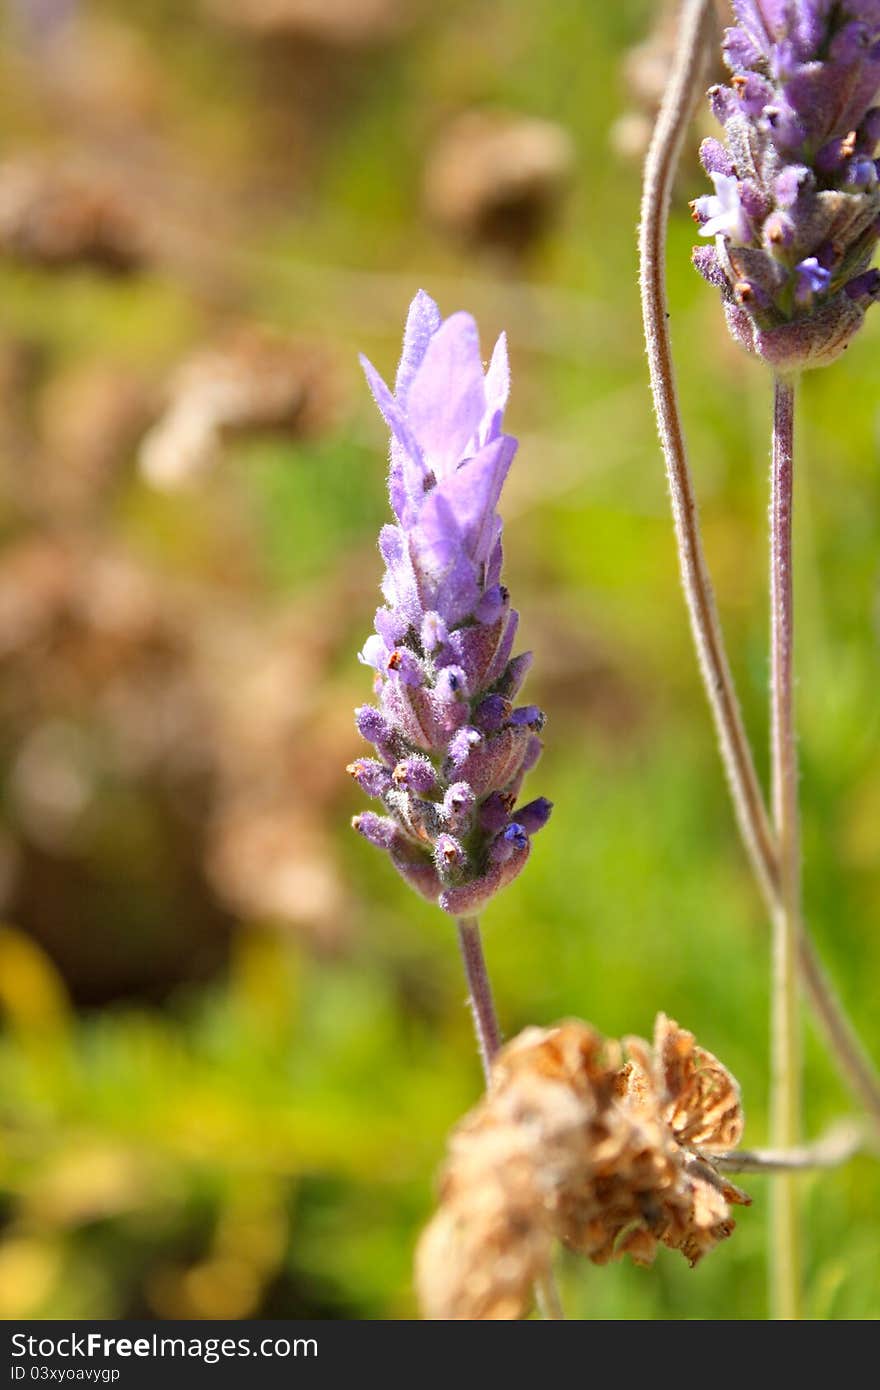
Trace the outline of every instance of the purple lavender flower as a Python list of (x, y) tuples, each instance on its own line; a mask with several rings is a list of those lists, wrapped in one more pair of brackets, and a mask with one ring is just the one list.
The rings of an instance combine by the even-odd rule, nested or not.
[(871, 106), (880, 87), (880, 0), (732, 0), (738, 25), (725, 31), (724, 55), (732, 76), (731, 84), (710, 89), (712, 111), (724, 126), (726, 141), (704, 140), (700, 155), (716, 193), (694, 200), (692, 210), (703, 235), (714, 238), (714, 245), (695, 248), (694, 265), (721, 291), (731, 332), (747, 348), (783, 371), (830, 362), (846, 347), (871, 302), (880, 297), (880, 279), (868, 269), (880, 231), (880, 162), (875, 158), (880, 131), (880, 108)]
[(391, 431), (389, 492), (398, 524), (383, 527), (378, 543), (387, 567), (381, 588), (385, 599), (359, 658), (374, 669), (378, 705), (357, 710), (357, 729), (375, 748), (379, 759), (360, 759), (348, 768), (364, 791), (384, 802), (385, 816), (366, 811), (352, 823), (372, 843), (387, 850), (396, 868), (414, 888), (453, 915), (471, 915), (518, 874), (528, 858), (531, 835), (548, 821), (551, 803), (541, 798), (517, 811), (515, 805), (523, 777), (540, 755), (543, 714), (533, 706), (515, 708), (513, 702), (530, 664), (530, 653), (511, 658), (519, 618), (501, 581), (501, 522), (495, 509), (518, 443), (501, 429), (510, 379), (504, 334), (499, 338), (484, 375), (475, 320), (463, 312), (442, 320), (435, 302), (421, 290), (410, 305), (394, 395), (365, 358), (362, 364), (375, 400)]

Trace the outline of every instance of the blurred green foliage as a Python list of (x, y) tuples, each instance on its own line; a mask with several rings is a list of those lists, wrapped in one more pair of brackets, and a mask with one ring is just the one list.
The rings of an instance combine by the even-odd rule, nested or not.
[[(132, 471), (117, 493), (108, 525), (135, 550), (177, 574), (222, 581), (229, 509), (252, 558), (246, 583), (265, 605), (306, 602), (344, 565), (357, 568), (357, 599), (325, 639), (331, 655), (321, 698), (343, 713), (369, 693), (353, 654), (370, 624), (380, 570), (373, 537), (384, 512), (382, 427), (354, 373), (358, 348), (391, 371), (410, 294), (423, 283), (447, 311), (466, 306), (479, 314), (485, 342), (506, 325), (516, 372), (510, 425), (523, 439), (507, 506), (507, 575), (535, 661), (528, 691), (548, 712), (545, 756), (529, 783), (557, 807), (526, 872), (485, 914), (486, 948), (505, 1032), (575, 1014), (611, 1034), (650, 1033), (654, 1012), (664, 1008), (729, 1065), (742, 1083), (751, 1146), (766, 1136), (769, 971), (767, 926), (735, 834), (684, 615), (639, 331), (634, 244), (640, 169), (609, 146), (611, 121), (629, 104), (621, 56), (645, 32), (650, 5), (464, 1), (425, 12), (405, 35), (341, 71), (338, 100), (305, 173), (261, 152), (265, 95), (253, 51), (184, 5), (145, 5), (140, 41), (161, 60), (166, 116), (189, 161), (222, 189), (264, 156), (273, 180), (271, 214), (242, 220), (223, 253), (251, 314), (337, 346), (348, 405), (333, 433), (313, 441), (235, 444), (200, 492), (159, 498)], [(0, 1315), (412, 1317), (411, 1258), (450, 1127), (478, 1096), (480, 1083), (451, 924), (400, 885), (383, 859), (346, 829), (360, 802), (340, 770), (330, 822), (350, 892), (345, 945), (330, 952), (260, 920), (235, 925), (228, 965), (202, 985), (181, 985), (161, 1002), (121, 1000), (79, 1012), (46, 954), (13, 921), (0, 936)], [(880, 528), (879, 314), (839, 366), (805, 381), (799, 419), (797, 536), (798, 654), (807, 913), (819, 947), (873, 1055), (880, 1059), (880, 722), (877, 703)], [(691, 141), (669, 245), (672, 327), (708, 550), (749, 727), (760, 750), (766, 742), (765, 510), (769, 380), (726, 341), (718, 303), (690, 269), (686, 199), (702, 189)], [(512, 268), (452, 245), (424, 222), (418, 191), (426, 145), (444, 115), (477, 102), (558, 120), (576, 141), (576, 176), (560, 222), (525, 264)], [(163, 266), (133, 280), (107, 281), (86, 271), (55, 276), (0, 264), (4, 330), (39, 339), (54, 362), (106, 354), (159, 375), (199, 340), (207, 313), (183, 278)], [(569, 1313), (586, 1318), (754, 1318), (764, 1316), (766, 1180), (754, 1180), (735, 1235), (693, 1272), (666, 1250), (651, 1271), (561, 1263)], [(880, 1185), (876, 1163), (865, 1159), (803, 1181), (810, 1317), (875, 1318)], [(807, 1125), (814, 1134), (850, 1106), (812, 1030), (807, 1032)], [(3, 99), (3, 120), (23, 141), (48, 137), (35, 111)], [(125, 4), (99, 10), (134, 25)]]

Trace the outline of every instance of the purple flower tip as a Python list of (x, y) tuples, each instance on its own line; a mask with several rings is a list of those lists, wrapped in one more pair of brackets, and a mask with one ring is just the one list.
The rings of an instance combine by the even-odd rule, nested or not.
[(425, 680), (425, 672), (422, 664), (414, 653), (404, 646), (397, 646), (387, 658), (385, 665), (387, 672), (396, 673), (402, 683), (409, 686), (417, 687), (423, 685)]
[(457, 700), (464, 702), (467, 696), (467, 675), (461, 666), (449, 666), (441, 669), (438, 674), (435, 685), (435, 690), (438, 700), (446, 703)]
[(440, 833), (434, 842), (434, 858), (437, 869), (442, 881), (447, 881), (451, 878), (457, 879), (467, 859), (466, 853), (458, 838), (446, 833)]
[(544, 728), (545, 717), (542, 711), (535, 705), (530, 705), (515, 708), (510, 715), (510, 724), (527, 727), (539, 733)]
[(472, 750), (482, 742), (482, 736), (477, 729), (467, 726), (458, 730), (449, 741), (447, 752), (450, 761), (454, 767), (459, 768), (465, 764)]
[(398, 833), (396, 823), (389, 817), (382, 817), (370, 811), (366, 811), (352, 818), (352, 827), (371, 843), (380, 848), (387, 849), (391, 848)]
[(380, 798), (388, 791), (392, 783), (392, 778), (385, 764), (378, 760), (360, 758), (347, 765), (346, 770), (358, 784), (365, 793), (371, 797)]
[(448, 641), (448, 630), (446, 624), (440, 615), (435, 612), (427, 612), (422, 619), (420, 635), (423, 649), (426, 655), (430, 656)]
[(425, 794), (432, 792), (436, 786), (437, 776), (431, 761), (423, 755), (413, 754), (397, 763), (393, 771), (392, 777), (395, 784), (408, 790)]
[(486, 697), (476, 710), (475, 719), (480, 729), (485, 733), (497, 732), (511, 716), (512, 708), (510, 700), (496, 692)]
[(515, 821), (520, 824), (528, 835), (533, 835), (547, 824), (553, 808), (553, 803), (546, 798), (540, 797), (513, 812)]
[(450, 785), (445, 794), (442, 804), (442, 815), (447, 824), (460, 833), (469, 828), (473, 820), (476, 803), (476, 795), (468, 782), (458, 782)]
[(379, 545), (387, 568), (382, 583), (384, 603), (359, 657), (374, 670), (379, 707), (364, 706), (357, 713), (357, 728), (376, 749), (379, 758), (359, 760), (355, 776), (365, 791), (381, 800), (388, 815), (362, 814), (354, 825), (367, 839), (385, 849), (406, 881), (450, 912), (472, 911), (519, 872), (529, 853), (527, 823), (542, 823), (543, 798), (524, 809), (523, 820), (511, 824), (509, 815), (525, 773), (537, 760), (544, 717), (536, 706), (511, 707), (530, 664), (531, 654), (513, 655), (518, 619), (502, 580), (501, 522), (497, 510), (501, 491), (516, 450), (516, 440), (503, 431), (503, 415), (510, 387), (505, 336), (501, 335), (484, 370), (475, 320), (464, 312), (443, 320), (434, 301), (421, 290), (411, 303), (393, 392), (365, 358), (361, 361), (371, 392), (391, 432), (389, 493), (397, 524), (383, 527)]

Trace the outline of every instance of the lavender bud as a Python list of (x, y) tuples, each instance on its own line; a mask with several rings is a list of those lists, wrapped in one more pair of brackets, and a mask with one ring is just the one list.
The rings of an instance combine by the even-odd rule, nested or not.
[(439, 671), (435, 684), (435, 696), (438, 701), (444, 704), (461, 703), (467, 698), (468, 690), (467, 676), (460, 666), (453, 665), (444, 667)]
[[(486, 673), (486, 681), (487, 685), (496, 684), (501, 685), (509, 666), (513, 646), (518, 628), (519, 616), (517, 610), (510, 610), (503, 632), (493, 659)], [(502, 693), (508, 693), (505, 689)]]
[(536, 764), (543, 749), (542, 741), (534, 735), (529, 739), (523, 759), (522, 767), (524, 772), (531, 770)]
[(845, 186), (869, 190), (877, 186), (878, 178), (876, 163), (873, 159), (862, 157), (852, 159), (846, 170), (844, 181)]
[(694, 266), (707, 282), (720, 291), (725, 298), (730, 297), (730, 290), (725, 272), (721, 265), (715, 247), (697, 246), (692, 250), (692, 262)]
[(549, 819), (552, 811), (553, 803), (544, 797), (540, 797), (524, 806), (518, 808), (514, 813), (514, 820), (520, 824), (528, 835), (533, 835), (545, 826)]
[(390, 848), (398, 833), (396, 822), (389, 817), (380, 816), (370, 811), (366, 811), (352, 818), (352, 827), (372, 844), (380, 848), (386, 849)]
[(445, 621), (438, 613), (431, 611), (424, 615), (421, 626), (420, 635), (423, 650), (427, 655), (431, 655), (448, 642), (449, 634)]
[(401, 614), (385, 607), (381, 607), (376, 610), (374, 621), (376, 632), (383, 642), (388, 652), (392, 651), (405, 636), (408, 624)]
[(517, 707), (510, 715), (510, 722), (515, 725), (527, 727), (539, 733), (544, 727), (545, 719), (544, 713), (535, 705)]
[(838, 137), (827, 143), (819, 150), (814, 159), (814, 167), (820, 174), (827, 175), (839, 173), (854, 153), (856, 142), (856, 131), (849, 131), (845, 137)]
[(870, 300), (880, 299), (880, 270), (874, 268), (849, 281), (846, 286), (846, 294), (852, 299), (857, 300), (863, 298)]
[(795, 223), (791, 216), (780, 210), (776, 210), (764, 221), (762, 233), (764, 244), (772, 255), (781, 248), (791, 246), (796, 238), (796, 228)]
[(447, 650), (452, 654), (452, 659), (465, 671), (468, 689), (475, 692), (483, 691), (491, 682), (489, 673), (494, 667), (501, 643), (505, 637), (504, 619), (503, 615), (492, 624), (478, 624), (455, 631), (451, 636)]
[(798, 164), (787, 164), (774, 179), (772, 189), (778, 209), (788, 210), (793, 207), (801, 193), (801, 189), (815, 183), (815, 177), (807, 166)]
[(469, 725), (458, 730), (453, 736), (448, 745), (448, 756), (451, 764), (455, 769), (463, 766), (473, 750), (481, 744), (482, 737), (478, 730)]
[(707, 138), (702, 141), (699, 152), (699, 156), (705, 172), (710, 176), (714, 173), (730, 176), (734, 175), (734, 166), (730, 155), (721, 142), (714, 138)]
[(507, 726), (496, 734), (484, 740), (474, 747), (458, 771), (462, 779), (470, 783), (478, 798), (482, 798), (494, 790), (505, 789), (511, 785), (520, 771), (528, 740), (526, 729)]
[(416, 846), (400, 834), (392, 845), (389, 853), (393, 865), (409, 886), (429, 901), (436, 903), (443, 890), (443, 885), (437, 872), (432, 856), (427, 856), (422, 847)]
[(393, 782), (387, 766), (377, 759), (358, 759), (347, 765), (346, 770), (353, 778), (367, 795), (373, 798), (381, 798), (387, 791)]
[(498, 682), (500, 692), (510, 699), (514, 699), (518, 693), (533, 662), (533, 652), (524, 652), (510, 661), (504, 674)]
[(403, 684), (416, 688), (422, 686), (425, 682), (425, 674), (423, 666), (416, 655), (405, 647), (398, 646), (387, 658), (387, 670), (396, 673)]
[(504, 792), (494, 792), (485, 799), (480, 806), (479, 813), (479, 823), (484, 830), (494, 833), (500, 831), (508, 824), (513, 806), (515, 802), (515, 794), (509, 791)]
[(495, 894), (518, 876), (527, 861), (530, 847), (527, 840), (525, 847), (514, 851), (504, 863), (490, 862), (485, 872), (457, 886), (445, 889), (439, 897), (439, 904), (448, 913), (455, 916), (470, 915), (479, 912)]
[(381, 712), (372, 706), (363, 706), (355, 710), (356, 725), (359, 732), (366, 741), (372, 743), (383, 758), (388, 762), (393, 763), (397, 761), (398, 751), (402, 746), (399, 736)]
[(509, 607), (509, 592), (505, 586), (497, 584), (483, 594), (478, 604), (474, 615), (478, 623), (490, 626), (496, 622)]
[(490, 733), (498, 731), (511, 715), (511, 702), (502, 695), (494, 693), (482, 701), (475, 713), (475, 722), (484, 733)]
[(438, 873), (443, 877), (460, 869), (466, 864), (466, 854), (459, 840), (447, 833), (443, 832), (437, 836), (434, 845), (434, 858)]
[(468, 782), (456, 782), (449, 786), (442, 803), (442, 817), (459, 834), (466, 832), (471, 828), (477, 797)]
[(421, 794), (427, 794), (433, 791), (437, 782), (437, 774), (429, 759), (423, 755), (413, 754), (397, 763), (393, 772), (394, 783), (407, 790)]
[(440, 819), (440, 809), (434, 801), (424, 800), (404, 789), (393, 785), (385, 795), (385, 804), (401, 829), (414, 840), (422, 844), (432, 843), (441, 828)]

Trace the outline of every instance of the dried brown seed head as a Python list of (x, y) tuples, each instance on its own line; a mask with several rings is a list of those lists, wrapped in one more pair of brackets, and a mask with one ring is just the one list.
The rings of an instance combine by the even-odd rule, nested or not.
[(520, 1317), (529, 1306), (532, 1283), (547, 1272), (555, 1239), (601, 1264), (628, 1255), (638, 1264), (651, 1264), (659, 1243), (680, 1250), (692, 1265), (734, 1229), (729, 1206), (750, 1200), (716, 1172), (709, 1156), (735, 1146), (743, 1126), (737, 1085), (723, 1066), (671, 1020), (658, 1016), (654, 1048), (637, 1039), (628, 1040), (626, 1063), (620, 1044), (608, 1041), (586, 1024), (571, 1020), (549, 1030), (527, 1029), (503, 1049), (494, 1063), (490, 1092), (453, 1133), (438, 1212), (421, 1239), (417, 1255), (417, 1283), (425, 1314), (436, 1319)]
[(679, 1143), (702, 1154), (719, 1154), (735, 1149), (742, 1139), (744, 1121), (739, 1088), (731, 1074), (711, 1053), (697, 1045), (693, 1036), (661, 1013), (656, 1017), (654, 1051), (658, 1069), (657, 1086), (662, 1088), (666, 1103), (664, 1117)]

